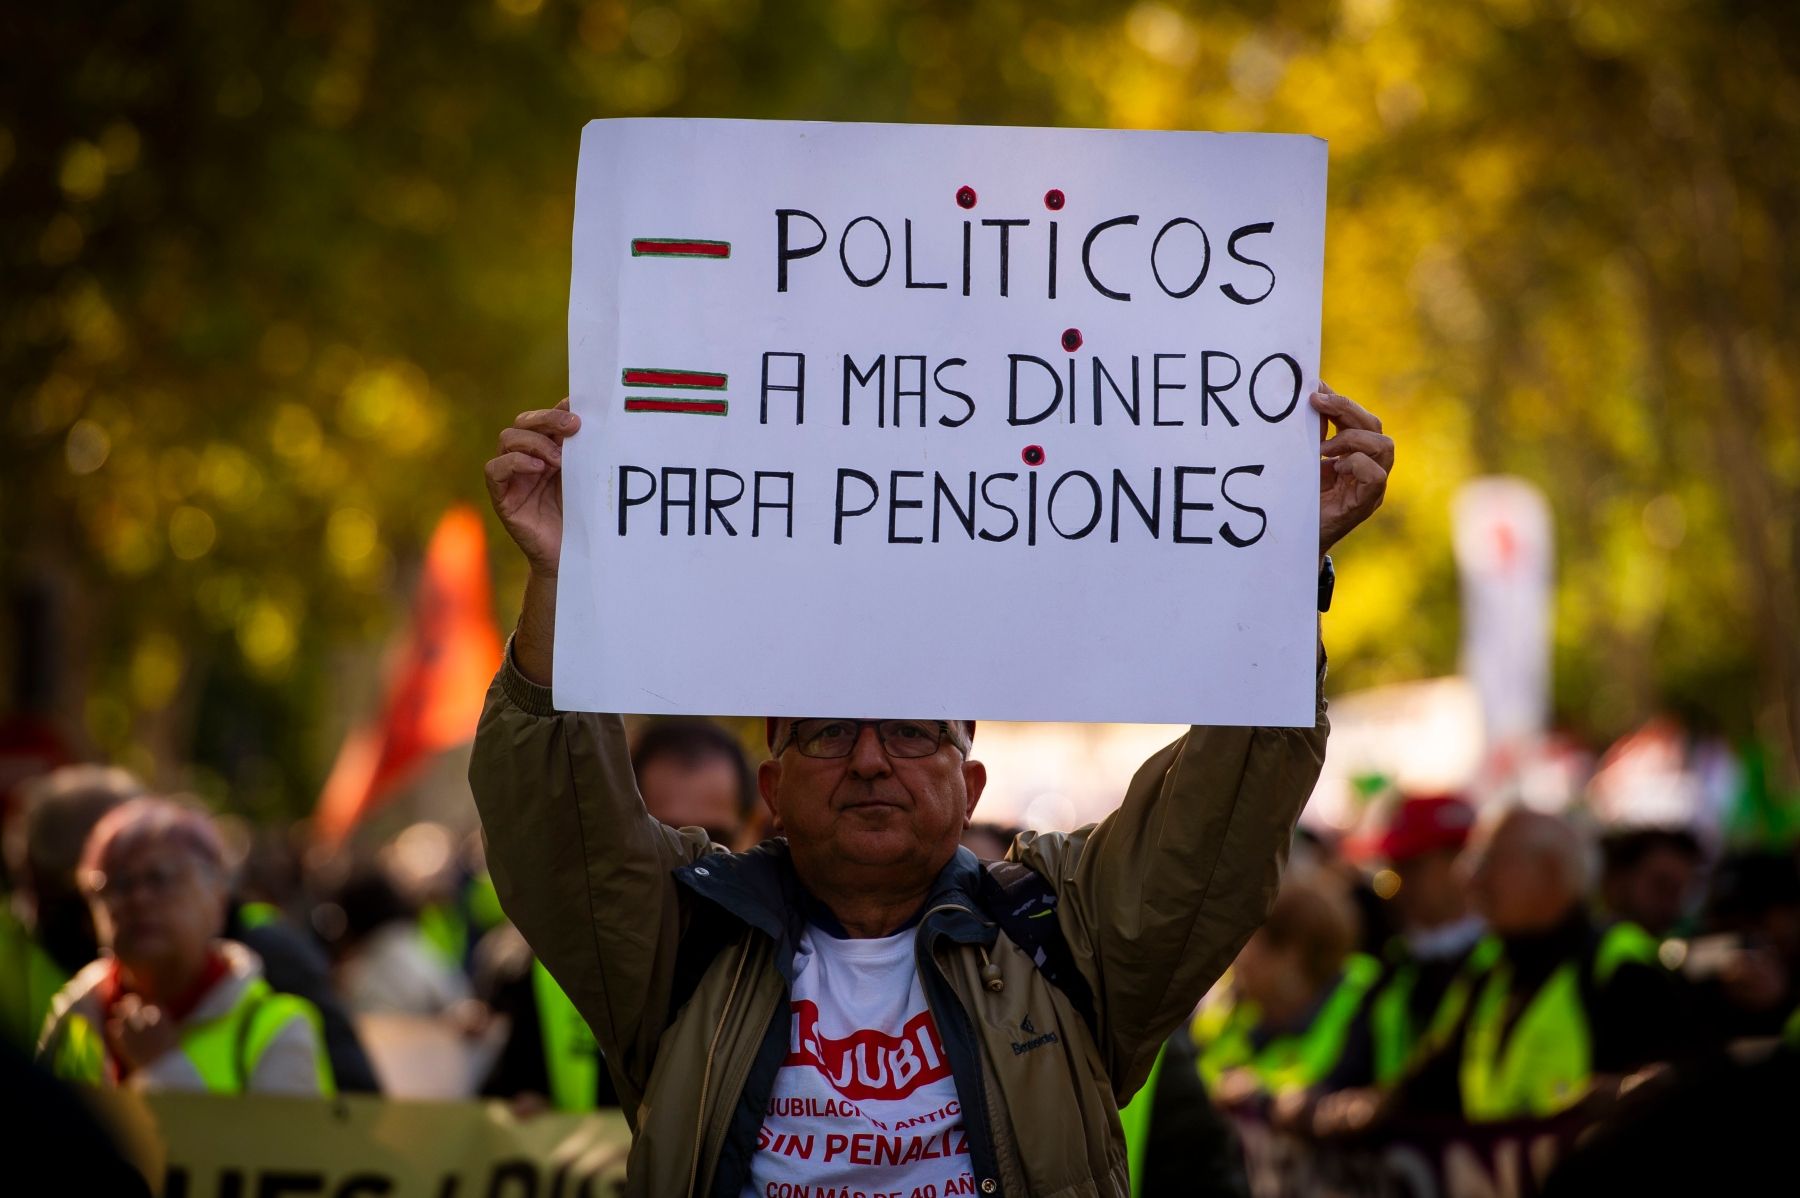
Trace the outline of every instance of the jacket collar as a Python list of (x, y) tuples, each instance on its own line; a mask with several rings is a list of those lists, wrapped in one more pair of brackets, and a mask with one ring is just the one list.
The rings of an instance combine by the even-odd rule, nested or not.
[[(676, 882), (736, 919), (770, 936), (778, 946), (777, 961), (784, 975), (791, 977), (791, 964), (800, 936), (809, 922), (836, 936), (843, 931), (827, 907), (806, 890), (793, 868), (786, 838), (777, 836), (743, 853), (714, 852), (672, 871)], [(980, 861), (968, 850), (960, 847), (935, 880), (917, 917), (907, 924), (924, 923), (921, 933), (926, 939), (942, 935), (960, 943), (992, 943), (997, 928), (981, 915), (979, 904)]]

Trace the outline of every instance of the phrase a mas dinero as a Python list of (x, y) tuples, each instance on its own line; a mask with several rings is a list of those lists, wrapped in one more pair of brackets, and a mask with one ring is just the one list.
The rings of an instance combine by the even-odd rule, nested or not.
[[(1246, 548), (1263, 539), (1269, 523), (1261, 497), (1266, 463), (1175, 461), (1124, 466), (1072, 462), (1060, 469), (1034, 444), (1019, 459), (992, 469), (899, 470), (850, 461), (812, 477), (791, 469), (638, 462), (618, 464), (611, 481), (616, 536), (791, 538), (813, 525), (836, 546), (868, 540), (921, 545), (951, 542), (1144, 541)], [(1292, 355), (1274, 352), (1248, 365), (1224, 350), (1107, 358), (1086, 355), (1055, 363), (1033, 354), (1007, 354), (1004, 420), (1025, 434), (1127, 425), (1150, 429), (1282, 422), (1298, 410), (1304, 377)], [(823, 367), (803, 353), (764, 353), (757, 419), (761, 423), (943, 431), (962, 428), (977, 418), (983, 406), (965, 375), (967, 359), (921, 355), (835, 356)]]

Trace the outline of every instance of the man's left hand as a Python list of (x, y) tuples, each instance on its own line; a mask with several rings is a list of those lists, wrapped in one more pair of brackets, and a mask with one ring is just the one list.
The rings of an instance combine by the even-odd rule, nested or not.
[[(1320, 475), (1320, 549), (1321, 555), (1374, 512), (1384, 499), (1388, 477), (1394, 462), (1394, 441), (1383, 433), (1380, 419), (1352, 400), (1321, 382), (1319, 390), (1310, 395), (1311, 405), (1321, 414)], [(1325, 437), (1328, 426), (1335, 426), (1336, 434)]]

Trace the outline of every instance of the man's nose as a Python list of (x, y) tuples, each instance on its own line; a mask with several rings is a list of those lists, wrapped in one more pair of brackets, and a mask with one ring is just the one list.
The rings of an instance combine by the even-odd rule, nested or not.
[(852, 774), (861, 778), (872, 778), (891, 775), (892, 765), (882, 744), (877, 729), (872, 725), (863, 725), (860, 729), (850, 757), (849, 768)]

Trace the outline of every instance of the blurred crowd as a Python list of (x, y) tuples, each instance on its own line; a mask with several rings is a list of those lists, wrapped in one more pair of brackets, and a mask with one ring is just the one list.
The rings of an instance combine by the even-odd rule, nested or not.
[[(518, 1111), (593, 1109), (612, 1096), (583, 1020), (504, 917), (484, 866), (480, 836), (431, 821), (410, 824), (378, 844), (320, 845), (301, 829), (255, 828), (217, 819), (190, 797), (151, 795), (137, 778), (117, 767), (78, 765), (53, 769), (16, 787), (3, 810), (6, 901), (0, 908), (0, 1039), (65, 1081), (156, 1090), (329, 1095), (347, 1091), (438, 1098), (485, 1096), (509, 1099)], [(643, 728), (633, 757), (647, 801), (665, 823), (705, 827), (723, 843), (747, 846), (765, 835), (749, 762), (735, 738), (709, 721), (664, 720)]]
[[(1150, 1082), (1123, 1114), (1142, 1193), (1250, 1192), (1238, 1130), (1248, 1118), (1314, 1145), (1349, 1142), (1422, 1121), (1470, 1126), (1591, 1111), (1604, 1130), (1566, 1163), (1575, 1174), (1598, 1153), (1614, 1178), (1670, 1110), (1730, 1141), (1790, 1104), (1800, 1047), (1800, 865), (1792, 848), (1721, 849), (1713, 829), (1667, 825), (1598, 828), (1522, 805), (1475, 805), (1458, 794), (1394, 795), (1381, 801), (1367, 833), (1338, 840), (1302, 832), (1269, 918), (1165, 1051)], [(6, 905), (0, 909), (0, 1036), (61, 1080), (144, 1089), (327, 1095), (350, 1092), (506, 1099), (518, 1113), (593, 1110), (616, 1102), (588, 1027), (500, 910), (476, 834), (429, 822), (409, 825), (377, 845), (322, 850), (297, 830), (224, 826), (195, 801), (153, 794), (119, 768), (69, 765), (17, 786), (4, 811)], [(660, 720), (640, 728), (633, 760), (648, 809), (670, 826), (702, 826), (718, 841), (746, 848), (768, 833), (745, 751), (725, 729), (700, 720)], [(977, 824), (964, 844), (982, 858), (1004, 855), (1014, 830)]]

